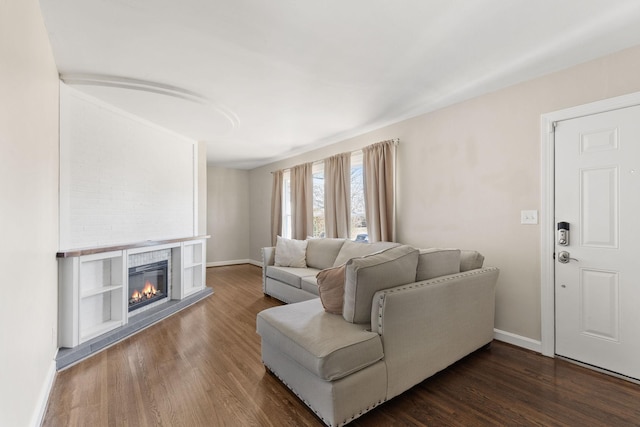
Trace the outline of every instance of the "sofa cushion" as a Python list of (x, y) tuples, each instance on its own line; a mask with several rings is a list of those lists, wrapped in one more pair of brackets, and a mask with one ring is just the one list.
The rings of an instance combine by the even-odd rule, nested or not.
[(301, 288), (301, 277), (314, 276), (321, 270), (310, 268), (299, 268), (289, 267), (267, 266), (266, 273), (267, 277), (278, 280), (297, 288)]
[(416, 275), (416, 281), (421, 281), (451, 274), (455, 274), (460, 272), (460, 255), (461, 251), (458, 249), (439, 249), (433, 248), (431, 249), (422, 249), (419, 253)]
[(346, 265), (344, 264), (340, 266), (320, 271), (316, 276), (317, 280), (318, 292), (323, 306), (326, 312), (342, 315), (344, 293), (345, 273)]
[(348, 240), (346, 240), (340, 250), (333, 264), (334, 267), (340, 266), (353, 258), (365, 256), (393, 247), (399, 246), (399, 243), (389, 242), (363, 243), (358, 243)]
[(303, 268), (307, 267), (306, 260), (306, 255), (307, 241), (303, 240), (287, 239), (277, 235), (277, 240), (275, 252), (275, 258), (274, 263), (276, 266), (291, 267)]
[(478, 252), (473, 250), (461, 250), (460, 268), (460, 272), (463, 272), (475, 269), (482, 268), (484, 260), (484, 256)]
[(370, 323), (372, 302), (373, 295), (378, 291), (415, 281), (419, 250), (406, 245), (401, 245), (376, 254), (349, 260), (346, 265), (343, 311), (344, 320), (354, 323)]
[(306, 262), (307, 266), (322, 270), (333, 266), (336, 258), (344, 243), (345, 243), (345, 239), (330, 238), (309, 238), (306, 251)]
[(257, 314), (257, 330), (263, 340), (317, 376), (327, 381), (338, 380), (373, 364), (384, 357), (380, 335), (367, 330), (364, 326), (348, 323), (340, 316), (325, 312), (318, 298), (307, 301), (270, 308)]
[(318, 285), (316, 276), (306, 276), (301, 278), (301, 289), (308, 292), (318, 296), (319, 294)]

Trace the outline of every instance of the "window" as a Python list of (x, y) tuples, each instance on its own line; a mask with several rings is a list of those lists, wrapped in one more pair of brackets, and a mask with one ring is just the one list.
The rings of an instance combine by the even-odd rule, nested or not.
[(312, 171), (313, 191), (313, 237), (325, 237), (325, 225), (324, 192), (325, 188), (324, 171), (324, 162), (318, 162), (313, 165)]
[(351, 207), (350, 230), (350, 239), (355, 240), (366, 240), (367, 228), (365, 206), (364, 184), (363, 171), (363, 156), (362, 151), (357, 151), (352, 154), (351, 159)]
[[(364, 197), (363, 158), (362, 151), (358, 151), (351, 154), (351, 191), (350, 210), (351, 214), (349, 239), (355, 240), (366, 241), (367, 233), (367, 227)], [(325, 180), (324, 161), (313, 163), (312, 174), (312, 183), (313, 237), (325, 237)], [(291, 175), (290, 170), (285, 170), (283, 174), (282, 217), (282, 237), (291, 238), (292, 234), (291, 189)]]

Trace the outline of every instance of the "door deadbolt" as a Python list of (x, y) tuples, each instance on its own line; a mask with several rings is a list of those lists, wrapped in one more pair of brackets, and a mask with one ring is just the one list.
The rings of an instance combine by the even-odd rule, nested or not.
[(570, 226), (568, 222), (559, 222), (557, 225), (557, 244), (563, 246), (568, 246), (569, 244), (569, 232)]

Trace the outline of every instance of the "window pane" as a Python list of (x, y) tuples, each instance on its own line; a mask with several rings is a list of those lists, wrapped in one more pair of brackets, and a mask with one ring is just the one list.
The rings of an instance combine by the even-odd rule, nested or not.
[(325, 222), (324, 199), (324, 161), (313, 165), (312, 174), (313, 172), (313, 237), (325, 237)]
[(352, 240), (367, 241), (367, 228), (365, 208), (364, 195), (363, 164), (363, 159), (361, 150), (352, 154), (351, 159), (351, 222), (350, 237)]

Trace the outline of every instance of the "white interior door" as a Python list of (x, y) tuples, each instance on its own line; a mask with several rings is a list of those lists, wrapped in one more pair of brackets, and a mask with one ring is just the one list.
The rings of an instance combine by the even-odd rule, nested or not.
[[(570, 223), (569, 238), (566, 246), (560, 244), (557, 231), (555, 243), (555, 300), (556, 354), (640, 380), (640, 106), (636, 106), (558, 122), (555, 131), (555, 221)], [(565, 263), (561, 262), (560, 255), (563, 251), (570, 259)]]

